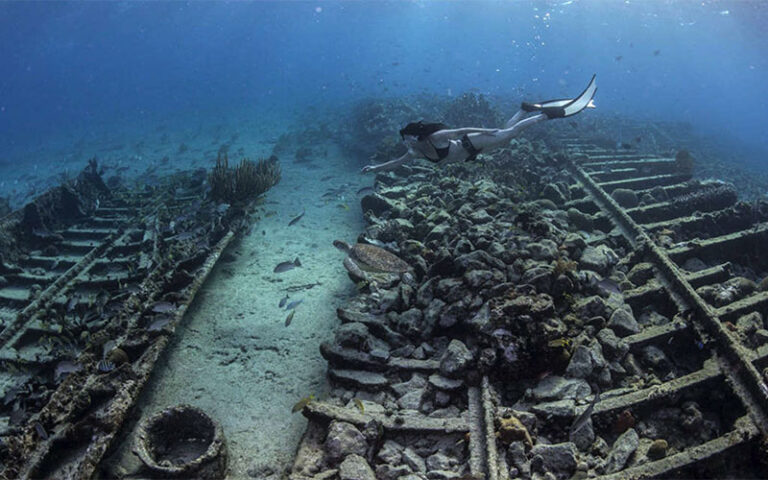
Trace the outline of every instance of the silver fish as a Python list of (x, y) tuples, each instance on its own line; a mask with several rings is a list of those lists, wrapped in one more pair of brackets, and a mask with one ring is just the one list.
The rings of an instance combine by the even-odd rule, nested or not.
[(593, 400), (585, 411), (576, 419), (572, 425), (569, 430), (569, 440), (572, 441), (573, 435), (587, 423), (590, 419), (595, 406), (599, 402), (600, 396), (600, 390), (598, 386), (594, 385), (595, 390), (595, 394)]
[(279, 263), (273, 270), (274, 273), (282, 273), (290, 270), (296, 267), (303, 266), (297, 256), (293, 262), (288, 261)]
[(165, 316), (161, 316), (152, 321), (147, 327), (147, 331), (159, 331), (165, 328), (170, 322), (172, 318)]
[(152, 312), (157, 313), (165, 313), (172, 312), (176, 310), (176, 305), (172, 303), (168, 302), (156, 302), (152, 307)]
[(295, 300), (287, 304), (288, 305), (284, 308), (287, 310), (291, 310), (298, 306), (299, 305), (305, 300), (301, 299), (298, 299), (300, 300)]
[(287, 295), (281, 299), (279, 303), (279, 307), (281, 308), (284, 307), (289, 297)]
[(303, 217), (305, 213), (305, 211), (304, 210), (301, 214), (291, 220), (288, 224), (288, 226), (291, 226), (299, 222)]

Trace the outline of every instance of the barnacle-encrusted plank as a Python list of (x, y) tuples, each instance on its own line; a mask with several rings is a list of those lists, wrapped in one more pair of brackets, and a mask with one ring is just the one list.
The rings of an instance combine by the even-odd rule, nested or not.
[(694, 272), (683, 273), (685, 280), (694, 288), (727, 280), (731, 275), (732, 266), (731, 262), (726, 262), (721, 264)]
[(768, 291), (762, 291), (741, 299), (717, 309), (715, 314), (723, 321), (729, 321), (733, 322), (741, 316), (754, 311), (764, 311), (768, 306)]
[[(724, 377), (714, 361), (707, 361), (704, 368), (661, 384), (638, 390), (630, 391), (609, 397), (606, 391), (594, 408), (593, 415), (604, 415), (609, 416), (626, 409), (632, 409), (647, 404), (662, 401), (667, 398), (681, 394), (696, 388), (701, 388), (710, 384), (722, 383)], [(573, 406), (573, 402), (569, 400), (563, 401), (558, 401), (541, 403), (531, 407), (532, 412), (546, 416), (557, 416), (569, 419), (575, 418), (587, 409), (588, 405)], [(611, 392), (612, 396), (617, 392)]]
[(587, 163), (593, 163), (606, 161), (627, 160), (642, 160), (647, 155), (638, 153), (627, 153), (611, 152), (601, 148), (592, 147), (581, 150), (584, 147), (580, 147), (580, 153), (586, 154), (585, 158)]
[(768, 232), (768, 223), (762, 223), (754, 226), (754, 227), (729, 234), (702, 240), (697, 239), (687, 242), (687, 245), (667, 250), (667, 255), (670, 259), (680, 264), (691, 257), (696, 256), (703, 259), (711, 258), (715, 258), (719, 260), (731, 260), (743, 254), (745, 248), (753, 247), (759, 243), (756, 242), (765, 241), (763, 238)]
[(679, 320), (675, 320), (666, 324), (644, 328), (641, 332), (622, 338), (627, 342), (631, 348), (639, 348), (646, 345), (663, 341), (677, 333), (689, 329), (689, 325)]
[(640, 170), (636, 168), (616, 167), (612, 168), (611, 167), (595, 171), (595, 168), (585, 168), (588, 172), (596, 181), (605, 182), (623, 180), (631, 178), (636, 178), (639, 173), (640, 175)]
[[(605, 398), (595, 405), (593, 412), (598, 415), (618, 412), (628, 408), (632, 408), (642, 405), (655, 402), (673, 395), (678, 395), (692, 389), (710, 384), (722, 383), (724, 377), (717, 364), (711, 360), (706, 360), (703, 368), (691, 373), (657, 385), (618, 396)], [(576, 415), (583, 412), (588, 406), (581, 406), (576, 408)]]
[(486, 466), (489, 480), (504, 480), (508, 478), (508, 471), (504, 471), (503, 477), (500, 476), (499, 467), (499, 457), (496, 442), (495, 413), (495, 406), (492, 398), (493, 394), (487, 376), (484, 376), (482, 382), (482, 403), (484, 416), (483, 421), (485, 430), (484, 435), (486, 450)]
[(345, 348), (337, 346), (334, 342), (323, 342), (320, 347), (321, 355), (329, 362), (336, 365), (341, 365), (358, 369), (363, 368), (368, 370), (380, 372), (389, 370), (410, 371), (415, 371), (427, 373), (431, 373), (437, 371), (439, 367), (439, 361), (431, 359), (422, 360), (397, 357), (390, 357), (385, 360), (379, 360), (369, 353), (350, 348)]
[(637, 222), (641, 224), (651, 224), (662, 221), (667, 221), (682, 217), (687, 216), (697, 211), (705, 213), (723, 209), (735, 203), (736, 199), (735, 195), (731, 196), (720, 196), (717, 201), (709, 201), (703, 204), (692, 202), (669, 202), (665, 201), (627, 209), (626, 212)]
[[(653, 169), (673, 167), (676, 165), (676, 159), (667, 157), (655, 157), (635, 158), (631, 157), (626, 159), (615, 160), (616, 156), (611, 156), (606, 161), (589, 161), (584, 163), (580, 163), (580, 167), (587, 169), (601, 169), (606, 167), (611, 168), (613, 167), (624, 168), (630, 167), (635, 168), (655, 168)], [(594, 160), (596, 157), (590, 157), (590, 160)]]
[(677, 471), (711, 459), (716, 456), (725, 454), (732, 450), (743, 447), (745, 443), (757, 440), (760, 432), (745, 415), (736, 420), (734, 429), (714, 439), (696, 446), (688, 448), (681, 452), (664, 458), (637, 466), (628, 468), (612, 474), (595, 477), (600, 480), (628, 480), (658, 478), (669, 478)]
[(485, 412), (483, 404), (482, 393), (479, 388), (473, 386), (468, 388), (468, 414), (469, 420), (468, 424), (469, 430), (469, 460), (470, 472), (475, 475), (480, 474), (484, 475), (487, 471), (487, 445), (484, 416)]
[(603, 182), (596, 184), (601, 188), (610, 193), (614, 190), (620, 188), (630, 189), (643, 188), (650, 188), (656, 186), (662, 186), (680, 183), (689, 180), (691, 175), (675, 174), (662, 174), (614, 181)]
[(445, 433), (465, 433), (469, 431), (469, 423), (465, 417), (431, 418), (418, 413), (410, 414), (393, 414), (389, 416), (384, 413), (366, 411), (364, 414), (355, 408), (349, 408), (333, 405), (320, 401), (311, 401), (302, 411), (305, 416), (311, 419), (315, 419), (326, 423), (332, 420), (347, 422), (363, 428), (367, 422), (374, 420), (381, 424), (387, 431), (400, 432)]

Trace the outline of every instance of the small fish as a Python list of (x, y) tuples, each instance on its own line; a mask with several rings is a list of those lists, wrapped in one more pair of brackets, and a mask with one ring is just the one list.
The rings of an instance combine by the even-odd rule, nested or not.
[(321, 178), (321, 181), (326, 181), (331, 179), (335, 177), (332, 175), (326, 175)]
[(614, 293), (621, 294), (621, 290), (618, 284), (614, 281), (607, 278), (605, 278), (597, 282), (596, 287), (599, 289), (604, 290), (610, 293)]
[(600, 389), (596, 384), (594, 387), (596, 392), (592, 401), (588, 407), (575, 421), (572, 425), (569, 430), (569, 440), (573, 441), (572, 440), (573, 434), (585, 425), (590, 418), (595, 406), (599, 402), (600, 394)]
[(44, 428), (40, 422), (35, 422), (34, 427), (37, 434), (42, 440), (46, 440), (48, 439), (48, 435)]
[(315, 400), (315, 395), (311, 394), (307, 397), (305, 397), (299, 400), (292, 408), (292, 413), (295, 413), (304, 409), (310, 403)]
[(302, 264), (297, 256), (293, 262), (288, 261), (279, 263), (274, 269), (272, 273), (282, 273), (290, 270), (294, 268), (302, 266)]
[(291, 323), (295, 313), (295, 310), (291, 310), (291, 311), (288, 315), (285, 320), (285, 327), (291, 326), (290, 325)]
[(615, 57), (615, 61), (620, 62), (623, 58), (624, 57), (620, 55)]
[(69, 301), (67, 305), (67, 312), (70, 312), (74, 310), (79, 300), (79, 296), (78, 295), (74, 295)]
[(653, 51), (653, 55), (656, 56), (660, 55), (661, 52), (662, 51), (657, 49)]
[(637, 143), (640, 143), (642, 140), (643, 139), (639, 136), (635, 138), (635, 142)]
[(578, 123), (574, 121), (570, 121), (569, 124), (573, 129), (574, 127), (574, 129), (578, 127)]
[(287, 304), (288, 305), (284, 308), (287, 310), (291, 310), (298, 306), (299, 305), (305, 300), (301, 299), (298, 299), (300, 300), (295, 300)]
[(284, 307), (286, 303), (289, 298), (289, 296), (287, 295), (281, 299), (279, 303), (279, 306), (280, 308)]
[(361, 415), (365, 413), (365, 410), (363, 402), (359, 399), (357, 398), (353, 398), (353, 400), (356, 406), (360, 411)]
[(305, 213), (305, 211), (304, 210), (301, 214), (291, 220), (288, 224), (288, 226), (291, 226), (295, 224), (301, 220)]
[(277, 211), (273, 210), (266, 212), (264, 216), (267, 218), (271, 217), (277, 214)]
[(160, 301), (162, 302), (156, 302), (152, 307), (152, 312), (157, 313), (167, 313), (172, 312), (176, 310), (176, 305), (170, 302)]
[(165, 328), (170, 322), (171, 318), (164, 316), (156, 319), (151, 322), (147, 327), (147, 331), (159, 331)]
[(103, 359), (98, 362), (97, 367), (98, 371), (103, 372), (101, 373), (106, 373), (110, 372), (115, 369), (115, 364), (112, 362), (108, 360)]
[(373, 187), (369, 186), (366, 186), (359, 189), (356, 193), (359, 195), (366, 195), (375, 191)]
[(566, 349), (570, 348), (571, 344), (570, 339), (562, 337), (562, 338), (557, 339), (549, 341), (547, 344), (549, 348), (558, 349)]
[(349, 206), (347, 204), (343, 203), (341, 204), (339, 204), (338, 207), (343, 209), (345, 210), (349, 210)]

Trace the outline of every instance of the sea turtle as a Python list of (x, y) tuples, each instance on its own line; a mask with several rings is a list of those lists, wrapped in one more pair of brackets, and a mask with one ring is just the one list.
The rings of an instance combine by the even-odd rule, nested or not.
[(362, 271), (376, 273), (403, 273), (408, 271), (411, 267), (404, 261), (397, 256), (379, 247), (369, 244), (357, 243), (352, 245), (340, 240), (335, 240), (333, 243), (335, 247), (345, 252), (348, 256), (344, 263), (349, 271), (351, 262)]

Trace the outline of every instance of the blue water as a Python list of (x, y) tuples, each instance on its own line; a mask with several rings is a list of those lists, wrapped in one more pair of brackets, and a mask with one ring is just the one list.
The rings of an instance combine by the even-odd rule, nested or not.
[(469, 90), (506, 96), (514, 102), (578, 94), (593, 73), (598, 73), (597, 113), (617, 113), (631, 117), (687, 121), (705, 135), (726, 135), (758, 151), (768, 145), (768, 41), (760, 29), (768, 22), (768, 5), (759, 1), (506, 1), (479, 2), (337, 2), (169, 3), (24, 2), (0, 3), (0, 162), (74, 129), (108, 131), (112, 125), (201, 117), (235, 108), (278, 109), (299, 113), (310, 106), (335, 106), (369, 96), (399, 96), (423, 92), (458, 95)]

